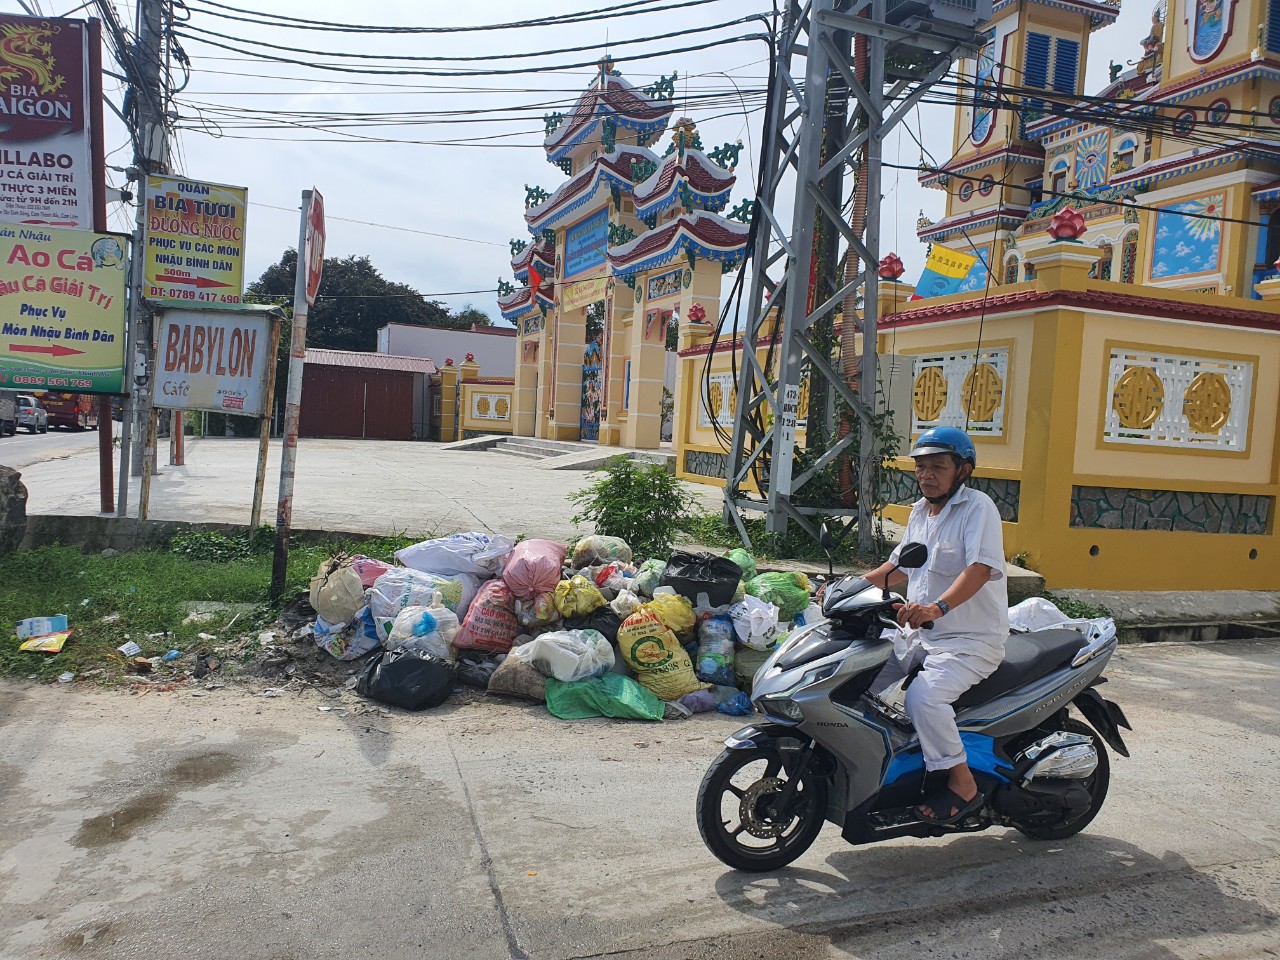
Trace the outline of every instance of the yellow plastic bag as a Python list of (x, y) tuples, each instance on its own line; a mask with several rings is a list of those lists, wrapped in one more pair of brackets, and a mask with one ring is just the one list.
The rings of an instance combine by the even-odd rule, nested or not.
[(22, 651), (56, 653), (60, 652), (72, 631), (68, 630), (28, 639), (17, 648)]
[(683, 642), (687, 643), (693, 640), (697, 620), (690, 600), (677, 594), (660, 592), (656, 594), (653, 599), (641, 608), (653, 611), (663, 623), (667, 627)]
[(554, 593), (554, 603), (563, 618), (571, 618), (585, 616), (604, 606), (607, 602), (597, 587), (588, 579), (579, 575), (567, 581), (561, 581), (557, 586)]
[(710, 686), (698, 681), (690, 658), (672, 631), (665, 625), (656, 612), (647, 605), (626, 619), (618, 631), (618, 648), (628, 665), (635, 671), (637, 680), (662, 700), (674, 700), (694, 691), (706, 689)]

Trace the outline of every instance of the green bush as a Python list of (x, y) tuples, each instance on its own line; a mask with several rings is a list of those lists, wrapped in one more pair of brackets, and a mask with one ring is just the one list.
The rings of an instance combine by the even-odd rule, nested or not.
[(636, 557), (665, 557), (682, 524), (690, 514), (693, 501), (682, 485), (663, 465), (619, 457), (610, 457), (597, 480), (568, 497), (580, 510), (572, 519), (575, 524), (592, 523), (599, 534), (621, 538), (630, 545)]

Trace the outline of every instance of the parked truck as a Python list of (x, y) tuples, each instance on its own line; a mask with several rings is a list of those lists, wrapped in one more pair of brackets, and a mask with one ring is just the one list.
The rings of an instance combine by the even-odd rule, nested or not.
[(80, 394), (60, 392), (47, 392), (40, 399), (48, 414), (48, 427), (63, 427), (79, 430), (86, 429), (97, 424), (97, 411), (96, 396), (89, 394)]
[(17, 433), (18, 417), (18, 390), (0, 390), (0, 436), (11, 436)]

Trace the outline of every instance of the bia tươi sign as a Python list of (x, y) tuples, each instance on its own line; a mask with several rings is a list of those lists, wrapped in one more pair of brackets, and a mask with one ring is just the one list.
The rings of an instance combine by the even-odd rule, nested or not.
[(77, 392), (115, 394), (124, 393), (125, 297), (127, 278), (126, 237), (55, 228), (0, 224), (0, 388), (65, 389)]
[(271, 342), (272, 322), (266, 311), (238, 311), (233, 314), (216, 310), (166, 309), (159, 327), (156, 348), (155, 406), (168, 409), (209, 411), (259, 417), (263, 415), (268, 367), (274, 355)]
[(205, 307), (227, 308), (240, 306), (243, 290), (243, 260), (247, 191), (243, 188), (191, 181), (175, 177), (151, 175), (147, 179), (144, 295), (147, 299)]
[(91, 130), (90, 103), (98, 82), (91, 76), (89, 46), (90, 26), (77, 20), (0, 15), (0, 221), (89, 230), (94, 228), (93, 165), (93, 138), (99, 133)]

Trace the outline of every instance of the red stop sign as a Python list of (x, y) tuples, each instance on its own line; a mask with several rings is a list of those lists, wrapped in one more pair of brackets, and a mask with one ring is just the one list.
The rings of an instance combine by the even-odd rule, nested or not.
[(314, 305), (321, 279), (324, 257), (325, 235), (323, 199), (318, 191), (313, 189), (308, 214), (306, 237), (306, 267), (307, 271), (306, 300), (309, 306)]

